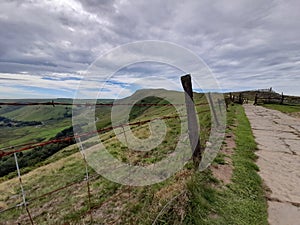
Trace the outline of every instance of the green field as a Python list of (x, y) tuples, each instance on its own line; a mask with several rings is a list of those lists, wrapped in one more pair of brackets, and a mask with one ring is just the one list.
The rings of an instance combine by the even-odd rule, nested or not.
[[(29, 123), (27, 122), (36, 121), (41, 123), (36, 126), (26, 126), (26, 124), (19, 127), (15, 126), (11, 126), (1, 127), (0, 132), (0, 148), (4, 151), (14, 150), (10, 146), (16, 146), (28, 143), (36, 143), (49, 140), (54, 138), (62, 132), (69, 129), (71, 126), (71, 121), (72, 111), (71, 107), (58, 106), (54, 107), (50, 106), (2, 106), (0, 109), (0, 116), (4, 118), (22, 123), (23, 121)], [(32, 155), (31, 150), (19, 154), (23, 154), (23, 160), (20, 160), (19, 166), (24, 172), (36, 167), (36, 164), (40, 162), (52, 154), (54, 154), (43, 148), (33, 154)], [(12, 155), (0, 159), (0, 173), (2, 176), (12, 172), (9, 177), (15, 176), (15, 163)], [(40, 150), (44, 150), (43, 154)], [(31, 167), (29, 168), (23, 168), (25, 167)]]

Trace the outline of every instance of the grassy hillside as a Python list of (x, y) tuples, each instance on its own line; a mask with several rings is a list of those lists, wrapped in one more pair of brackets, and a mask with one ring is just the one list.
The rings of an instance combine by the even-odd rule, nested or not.
[[(135, 187), (117, 184), (106, 179), (95, 173), (92, 168), (88, 168), (90, 174), (89, 187), (91, 191), (91, 200), (90, 205), (87, 190), (87, 183), (85, 179), (85, 164), (75, 145), (70, 146), (56, 153), (47, 159), (37, 168), (26, 174), (22, 178), (30, 212), (35, 224), (266, 224), (266, 208), (260, 179), (256, 173), (257, 167), (253, 164), (255, 145), (250, 128), (241, 106), (234, 106), (230, 110), (228, 119), (230, 127), (228, 133), (234, 132), (236, 136), (237, 146), (235, 153), (231, 156), (234, 167), (233, 175), (230, 184), (225, 185), (213, 175), (210, 169), (201, 173), (195, 172), (192, 162), (187, 163), (184, 168), (163, 182), (151, 186)], [(148, 152), (137, 152), (129, 149), (117, 140), (113, 131), (98, 134), (108, 151), (121, 161), (135, 165), (148, 165), (158, 161), (172, 153), (180, 132), (178, 117), (166, 120), (167, 130), (167, 136), (158, 147)], [(21, 202), (20, 188), (17, 177), (0, 183), (0, 210), (9, 208)], [(132, 122), (163, 116), (176, 114), (175, 108), (167, 106), (144, 107), (140, 108), (133, 107), (130, 118)], [(23, 206), (1, 213), (0, 224), (12, 224), (20, 222), (22, 224), (30, 224), (27, 214)], [(205, 145), (210, 132), (210, 112), (199, 113), (201, 144)], [(148, 137), (150, 133), (147, 124), (130, 127), (137, 137), (144, 138)], [(226, 161), (222, 152), (213, 163), (217, 165), (225, 165)], [(205, 103), (207, 99), (201, 94), (195, 94), (195, 103)], [(109, 115), (103, 114), (101, 124), (110, 123)], [(209, 110), (208, 105), (197, 106), (197, 112)], [(150, 102), (163, 103), (164, 100), (148, 98), (144, 100)], [(46, 194), (62, 187), (66, 187), (50, 194)], [(97, 114), (100, 117), (102, 111), (99, 107)], [(105, 107), (104, 111), (110, 111), (110, 107)], [(87, 140), (86, 142), (93, 142), (96, 140)]]
[[(13, 121), (0, 128), (0, 148), (4, 151), (12, 150), (11, 146), (16, 146), (27, 143), (34, 143), (49, 140), (59, 136), (60, 132), (65, 131), (71, 127), (71, 119), (72, 111), (71, 107), (59, 106), (54, 107), (52, 106), (1, 106), (0, 111), (0, 116), (7, 121)], [(19, 164), (20, 168), (29, 167), (34, 168), (36, 164), (42, 161), (59, 150), (67, 145), (67, 143), (60, 146), (57, 144), (50, 149), (43, 148), (35, 149), (35, 152), (30, 151), (18, 154), (23, 156)], [(2, 176), (15, 171), (15, 163), (12, 155), (0, 159), (0, 176)], [(47, 100), (33, 100), (6, 100), (9, 102), (47, 102)], [(9, 176), (15, 176), (17, 173), (13, 173)], [(31, 169), (28, 168), (24, 170), (24, 172)]]
[(55, 120), (62, 119), (67, 117), (71, 117), (72, 113), (72, 111), (71, 107), (59, 106), (54, 106), (56, 107), (50, 106), (25, 106), (3, 114), (1, 115), (8, 118), (12, 118), (16, 120), (23, 121), (42, 121)]
[[(58, 106), (37, 105), (35, 106), (1, 106), (0, 111), (0, 127), (0, 149), (5, 150), (3, 151), (12, 150), (9, 146), (16, 146), (27, 143), (33, 143), (50, 140), (61, 137), (62, 131), (66, 135), (73, 135), (71, 118), (72, 114), (72, 110), (71, 106)], [(62, 148), (73, 142), (66, 142), (61, 144), (54, 144), (40, 148), (35, 148), (33, 153), (29, 150), (22, 154), (23, 157), (19, 164), (19, 165), (23, 172), (27, 172), (35, 168), (44, 160)], [(101, 106), (96, 109), (97, 125), (98, 129), (110, 125), (110, 106)], [(8, 177), (16, 176), (15, 167), (13, 156), (8, 156), (0, 159), (0, 176), (6, 175), (11, 173)], [(28, 99), (30, 100), (1, 100), (1, 102), (20, 102), (24, 103), (39, 102), (51, 102), (51, 100)], [(58, 99), (54, 102), (68, 103), (72, 103), (72, 99)], [(98, 100), (98, 103), (109, 103), (113, 100)], [(2, 180), (7, 178), (1, 178)]]
[[(77, 148), (71, 146), (64, 150), (60, 151), (48, 159), (36, 169), (23, 176), (24, 188), (28, 190), (27, 197), (29, 201), (45, 193), (70, 183), (83, 181), (54, 195), (56, 200), (51, 195), (41, 199), (30, 202), (30, 209), (34, 214), (34, 220), (39, 224), (62, 224), (65, 222), (89, 220), (87, 201), (86, 184), (84, 181), (84, 164), (78, 153), (72, 154)], [(188, 166), (185, 169), (166, 181), (153, 186), (137, 188), (119, 185), (97, 176), (93, 170), (89, 168), (92, 178), (95, 174), (96, 177), (91, 180), (91, 189), (93, 196), (92, 201), (94, 217), (98, 224), (102, 222), (104, 223), (118, 218), (126, 223), (150, 223), (158, 213), (160, 206), (166, 202), (175, 194), (183, 188), (185, 184), (184, 180), (188, 178), (192, 167)], [(172, 153), (174, 146), (177, 142), (177, 136), (180, 130), (178, 119), (174, 118), (167, 121), (168, 132), (167, 137), (158, 148), (154, 149), (150, 152), (133, 152), (128, 149), (119, 142), (112, 131), (100, 135), (101, 140), (103, 141), (107, 149), (117, 158), (124, 162), (128, 162), (138, 165), (146, 165), (158, 161), (168, 154)], [(161, 116), (172, 115), (176, 113), (174, 107), (164, 106), (154, 106), (152, 107), (134, 107), (131, 112), (130, 117), (132, 122), (154, 118)], [(20, 201), (20, 189), (16, 178), (0, 183), (1, 196), (0, 200), (3, 209), (12, 206)], [(24, 211), (16, 209), (2, 214), (4, 221), (16, 221), (29, 222)], [(109, 124), (109, 117), (106, 112), (110, 111), (109, 107), (99, 106), (96, 113), (99, 118), (96, 124)], [(141, 138), (149, 136), (149, 131), (147, 125), (132, 127), (134, 133)], [(210, 118), (209, 114), (200, 116), (201, 125), (208, 128), (210, 124)], [(125, 208), (125, 211), (112, 212), (117, 207), (109, 207), (105, 204), (120, 204), (120, 208)], [(149, 98), (144, 100), (149, 103), (165, 103), (162, 99)], [(197, 102), (204, 101), (203, 95), (196, 95)], [(207, 110), (208, 106), (199, 107), (200, 110)], [(206, 137), (207, 129), (200, 135)], [(148, 213), (140, 209), (147, 208)], [(15, 195), (18, 198), (10, 198)], [(105, 210), (99, 214), (96, 212)], [(121, 194), (122, 198), (118, 197)]]
[[(55, 136), (59, 132), (64, 129), (71, 126), (71, 121), (72, 111), (71, 107), (67, 106), (25, 106), (1, 106), (0, 111), (0, 116), (12, 120), (23, 122), (27, 122), (34, 121), (41, 122), (41, 125), (33, 127), (32, 126), (12, 127), (3, 127), (0, 131), (0, 148), (16, 145), (24, 143), (45, 140)], [(47, 102), (47, 100), (35, 100), (6, 100), (9, 102)], [(2, 99), (1, 102), (5, 102)]]

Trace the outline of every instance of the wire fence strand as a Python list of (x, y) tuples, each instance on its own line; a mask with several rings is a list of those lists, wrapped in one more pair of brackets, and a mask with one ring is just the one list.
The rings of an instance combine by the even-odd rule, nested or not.
[[(53, 194), (64, 190), (75, 185), (80, 184), (85, 181), (87, 184), (88, 208), (85, 214), (89, 213), (90, 215), (91, 222), (93, 221), (92, 212), (94, 208), (91, 203), (91, 198), (92, 196), (90, 187), (90, 183), (91, 179), (96, 179), (101, 176), (97, 174), (90, 176), (88, 170), (88, 166), (83, 149), (84, 148), (80, 148), (80, 151), (83, 157), (85, 164), (85, 178), (78, 181), (72, 182), (48, 192), (33, 198), (25, 199), (25, 192), (23, 188), (20, 170), (17, 159), (17, 153), (32, 149), (36, 149), (37, 147), (41, 147), (55, 143), (70, 141), (76, 138), (81, 142), (81, 137), (86, 137), (92, 134), (96, 133), (101, 134), (113, 130), (117, 128), (122, 128), (125, 133), (124, 127), (137, 126), (143, 125), (156, 120), (164, 120), (187, 117), (187, 115), (182, 116), (176, 115), (168, 115), (149, 119), (145, 120), (122, 124), (115, 126), (111, 126), (102, 128), (95, 131), (78, 134), (75, 134), (71, 136), (67, 136), (62, 138), (54, 139), (42, 142), (30, 142), (13, 146), (8, 146), (0, 149), (0, 158), (14, 154), (16, 163), (21, 190), (22, 199), (22, 203), (20, 203), (0, 211), (0, 214), (17, 208), (24, 205), (28, 216), (32, 225), (34, 224), (32, 217), (28, 208), (28, 205), (37, 200), (44, 198)], [(75, 105), (72, 103), (56, 102), (52, 101), (50, 102), (0, 102), (0, 105), (13, 106), (23, 106), (46, 105), (51, 105), (54, 107), (57, 105), (66, 105), (73, 106)], [(147, 103), (143, 104), (134, 104), (137, 106), (174, 106), (174, 104), (158, 104)], [(93, 105), (102, 106), (129, 105), (129, 104), (98, 103), (97, 103)], [(199, 115), (205, 113), (210, 112), (210, 109), (206, 110), (200, 111), (197, 114)], [(74, 104), (79, 106), (92, 106), (89, 104)], [(193, 105), (197, 106), (204, 105), (208, 105), (208, 103), (201, 103)], [(183, 103), (182, 106), (186, 106)], [(101, 205), (104, 203), (102, 201)]]
[[(169, 119), (180, 118), (179, 114), (174, 116), (164, 116), (146, 120), (129, 123), (121, 124), (116, 126), (112, 126), (96, 130), (97, 131), (88, 132), (71, 136), (68, 136), (63, 138), (55, 139), (43, 142), (38, 142), (33, 144), (31, 143), (26, 144), (22, 145), (23, 147), (16, 149), (16, 146), (11, 146), (4, 148), (0, 149), (0, 158), (11, 155), (15, 153), (17, 153), (32, 149), (39, 147), (41, 147), (52, 144), (57, 143), (69, 141), (73, 140), (74, 138), (78, 138), (88, 136), (97, 133), (101, 134), (99, 133), (107, 132), (113, 130), (117, 128), (121, 128), (126, 126), (130, 126), (141, 125), (157, 120), (162, 120)], [(197, 113), (200, 114), (210, 112), (210, 110), (204, 110)], [(14, 150), (8, 151), (4, 151), (8, 149), (14, 149)], [(187, 118), (187, 115), (182, 116)]]
[[(0, 102), (0, 106), (48, 106), (54, 106), (52, 107), (59, 106), (77, 106), (81, 107), (84, 106), (88, 107), (93, 106), (136, 106), (140, 107), (149, 106), (167, 106), (171, 107), (178, 106), (185, 106), (186, 104), (181, 104), (161, 103), (138, 103), (134, 104), (130, 103), (94, 103), (94, 104), (86, 102), (87, 103), (76, 103), (56, 102), (52, 101), (50, 102)], [(198, 106), (208, 105), (208, 103), (203, 102), (205, 103), (197, 103), (193, 105)]]
[(21, 175), (18, 163), (17, 155), (18, 154), (14, 153), (14, 157), (17, 170), (19, 183), (20, 183), (21, 192), (22, 196), (22, 201), (23, 199), (22, 206), (23, 204), (25, 208), (29, 218), (32, 225), (34, 225), (32, 217), (28, 208), (26, 200), (25, 193), (23, 186)]

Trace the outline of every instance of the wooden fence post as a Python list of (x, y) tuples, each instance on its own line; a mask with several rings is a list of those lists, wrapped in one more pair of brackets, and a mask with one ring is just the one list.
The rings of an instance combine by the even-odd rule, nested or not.
[(255, 96), (254, 105), (257, 105), (258, 95), (256, 94)]
[(243, 98), (242, 93), (239, 93), (239, 101), (238, 99), (239, 103), (240, 104), (242, 105), (243, 103)]
[(211, 93), (209, 91), (208, 96), (209, 104), (210, 104), (213, 114), (213, 116), (217, 126), (219, 126), (220, 125), (218, 119), (217, 115), (216, 114), (215, 107), (211, 97)]
[(283, 104), (284, 98), (283, 92), (282, 92), (280, 104)]
[(220, 113), (222, 114), (222, 106), (221, 108), (222, 100), (220, 99), (218, 99), (218, 104)]
[(198, 129), (198, 123), (193, 99), (193, 95), (191, 78), (192, 77), (188, 74), (181, 77), (181, 81), (183, 88), (185, 92), (185, 100), (187, 111), (188, 124), (189, 136), (190, 143), (193, 153), (193, 161), (195, 166), (198, 166), (201, 160), (202, 154), (201, 148), (200, 145), (200, 139)]

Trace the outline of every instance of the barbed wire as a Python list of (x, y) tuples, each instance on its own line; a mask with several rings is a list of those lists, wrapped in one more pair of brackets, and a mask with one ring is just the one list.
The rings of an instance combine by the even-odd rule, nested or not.
[[(78, 181), (75, 181), (67, 184), (61, 187), (60, 187), (48, 192), (33, 198), (29, 198), (26, 202), (25, 204), (28, 205), (35, 201), (46, 197), (53, 194), (64, 190), (77, 184), (84, 183), (82, 182), (87, 181), (86, 177), (84, 177), (84, 178)], [(8, 208), (4, 209), (0, 211), (0, 214), (11, 210), (22, 206), (24, 205), (24, 203), (23, 201), (20, 203), (15, 205)], [(93, 174), (95, 175), (90, 175), (88, 178), (89, 182), (90, 181), (94, 179), (96, 179), (101, 176), (98, 174)], [(78, 177), (77, 178), (78, 180)]]
[[(56, 105), (59, 106), (88, 106), (86, 107), (95, 106), (127, 106), (129, 105), (142, 107), (145, 106), (186, 106), (186, 104), (184, 103), (180, 104), (162, 103), (138, 103), (134, 104), (130, 103), (93, 103), (95, 104), (87, 103), (75, 103), (57, 102), (52, 101), (50, 102), (0, 102), (0, 107), (1, 105), (6, 106), (35, 106), (40, 105), (47, 106), (51, 106), (55, 107)], [(208, 105), (208, 103), (196, 103), (195, 106)]]
[[(72, 182), (61, 187), (57, 188), (53, 190), (38, 196), (30, 199), (28, 199), (27, 203), (31, 203), (42, 198), (44, 198), (55, 193), (59, 192), (68, 188), (77, 184), (83, 183), (83, 182), (88, 180), (90, 181), (98, 178), (101, 176), (98, 174), (93, 174), (95, 175), (90, 175), (86, 180), (86, 176), (82, 179), (78, 181)], [(78, 176), (77, 179), (79, 178)], [(14, 206), (13, 208), (15, 208)], [(0, 212), (1, 214), (1, 210)]]
[[(38, 142), (33, 144), (31, 143), (33, 142), (22, 145), (24, 147), (14, 150), (10, 151), (6, 151), (4, 150), (10, 149), (14, 149), (17, 147), (15, 146), (11, 146), (4, 148), (0, 149), (0, 158), (11, 155), (15, 153), (17, 153), (32, 149), (39, 147), (42, 147), (51, 144), (69, 141), (73, 140), (74, 138), (78, 138), (88, 136), (96, 133), (100, 133), (107, 132), (113, 130), (117, 128), (120, 128), (128, 126), (142, 125), (156, 120), (161, 120), (179, 118), (180, 116), (178, 115), (174, 115), (176, 116), (166, 116), (158, 117), (151, 119), (130, 123), (126, 123), (115, 126), (105, 127), (107, 128), (98, 129), (98, 130), (75, 135), (57, 139), (49, 140), (50, 141)], [(209, 112), (211, 110), (206, 110), (202, 111), (200, 111), (196, 114), (200, 114)], [(181, 116), (182, 117), (187, 117), (187, 115), (183, 115), (185, 116)]]
[[(16, 153), (48, 145), (55, 143), (70, 141), (76, 138), (85, 137), (95, 133), (104, 133), (110, 131), (114, 129), (123, 127), (128, 126), (143, 125), (156, 120), (163, 120), (187, 117), (187, 115), (180, 116), (178, 115), (171, 115), (167, 116), (163, 116), (135, 122), (121, 124), (116, 126), (111, 126), (99, 129), (95, 131), (87, 132), (50, 140), (42, 142), (31, 142), (7, 147), (0, 149), (0, 158), (14, 154), (16, 157)], [(96, 179), (101, 176), (98, 174), (94, 174), (96, 175), (86, 176), (78, 181), (72, 182), (48, 192), (33, 198), (26, 199), (25, 203), (23, 202), (2, 210), (1, 209), (0, 214), (15, 209), (19, 207), (26, 206), (39, 199), (44, 198), (53, 194), (64, 190), (77, 184), (80, 184), (85, 181), (88, 182), (93, 179)], [(55, 102), (34, 102), (26, 103), (22, 102), (6, 103), (0, 103), (0, 105), (14, 106), (45, 105), (51, 105), (55, 108), (55, 105), (75, 105), (70, 103)], [(143, 104), (133, 104), (139, 106), (174, 106), (174, 104), (158, 104), (147, 103)], [(93, 213), (91, 212), (96, 206), (92, 206), (90, 202), (91, 194), (89, 188), (89, 182), (88, 185), (89, 209), (83, 214)], [(99, 103), (95, 104), (96, 105), (104, 106), (127, 105), (131, 104), (121, 104)], [(197, 112), (198, 115), (205, 113), (210, 112), (210, 109)], [(197, 106), (204, 105), (210, 105), (207, 103), (201, 103), (193, 105)], [(82, 106), (93, 106), (90, 104), (76, 104)], [(9, 149), (14, 149), (10, 151), (5, 151)], [(105, 201), (100, 204), (101, 206)]]

